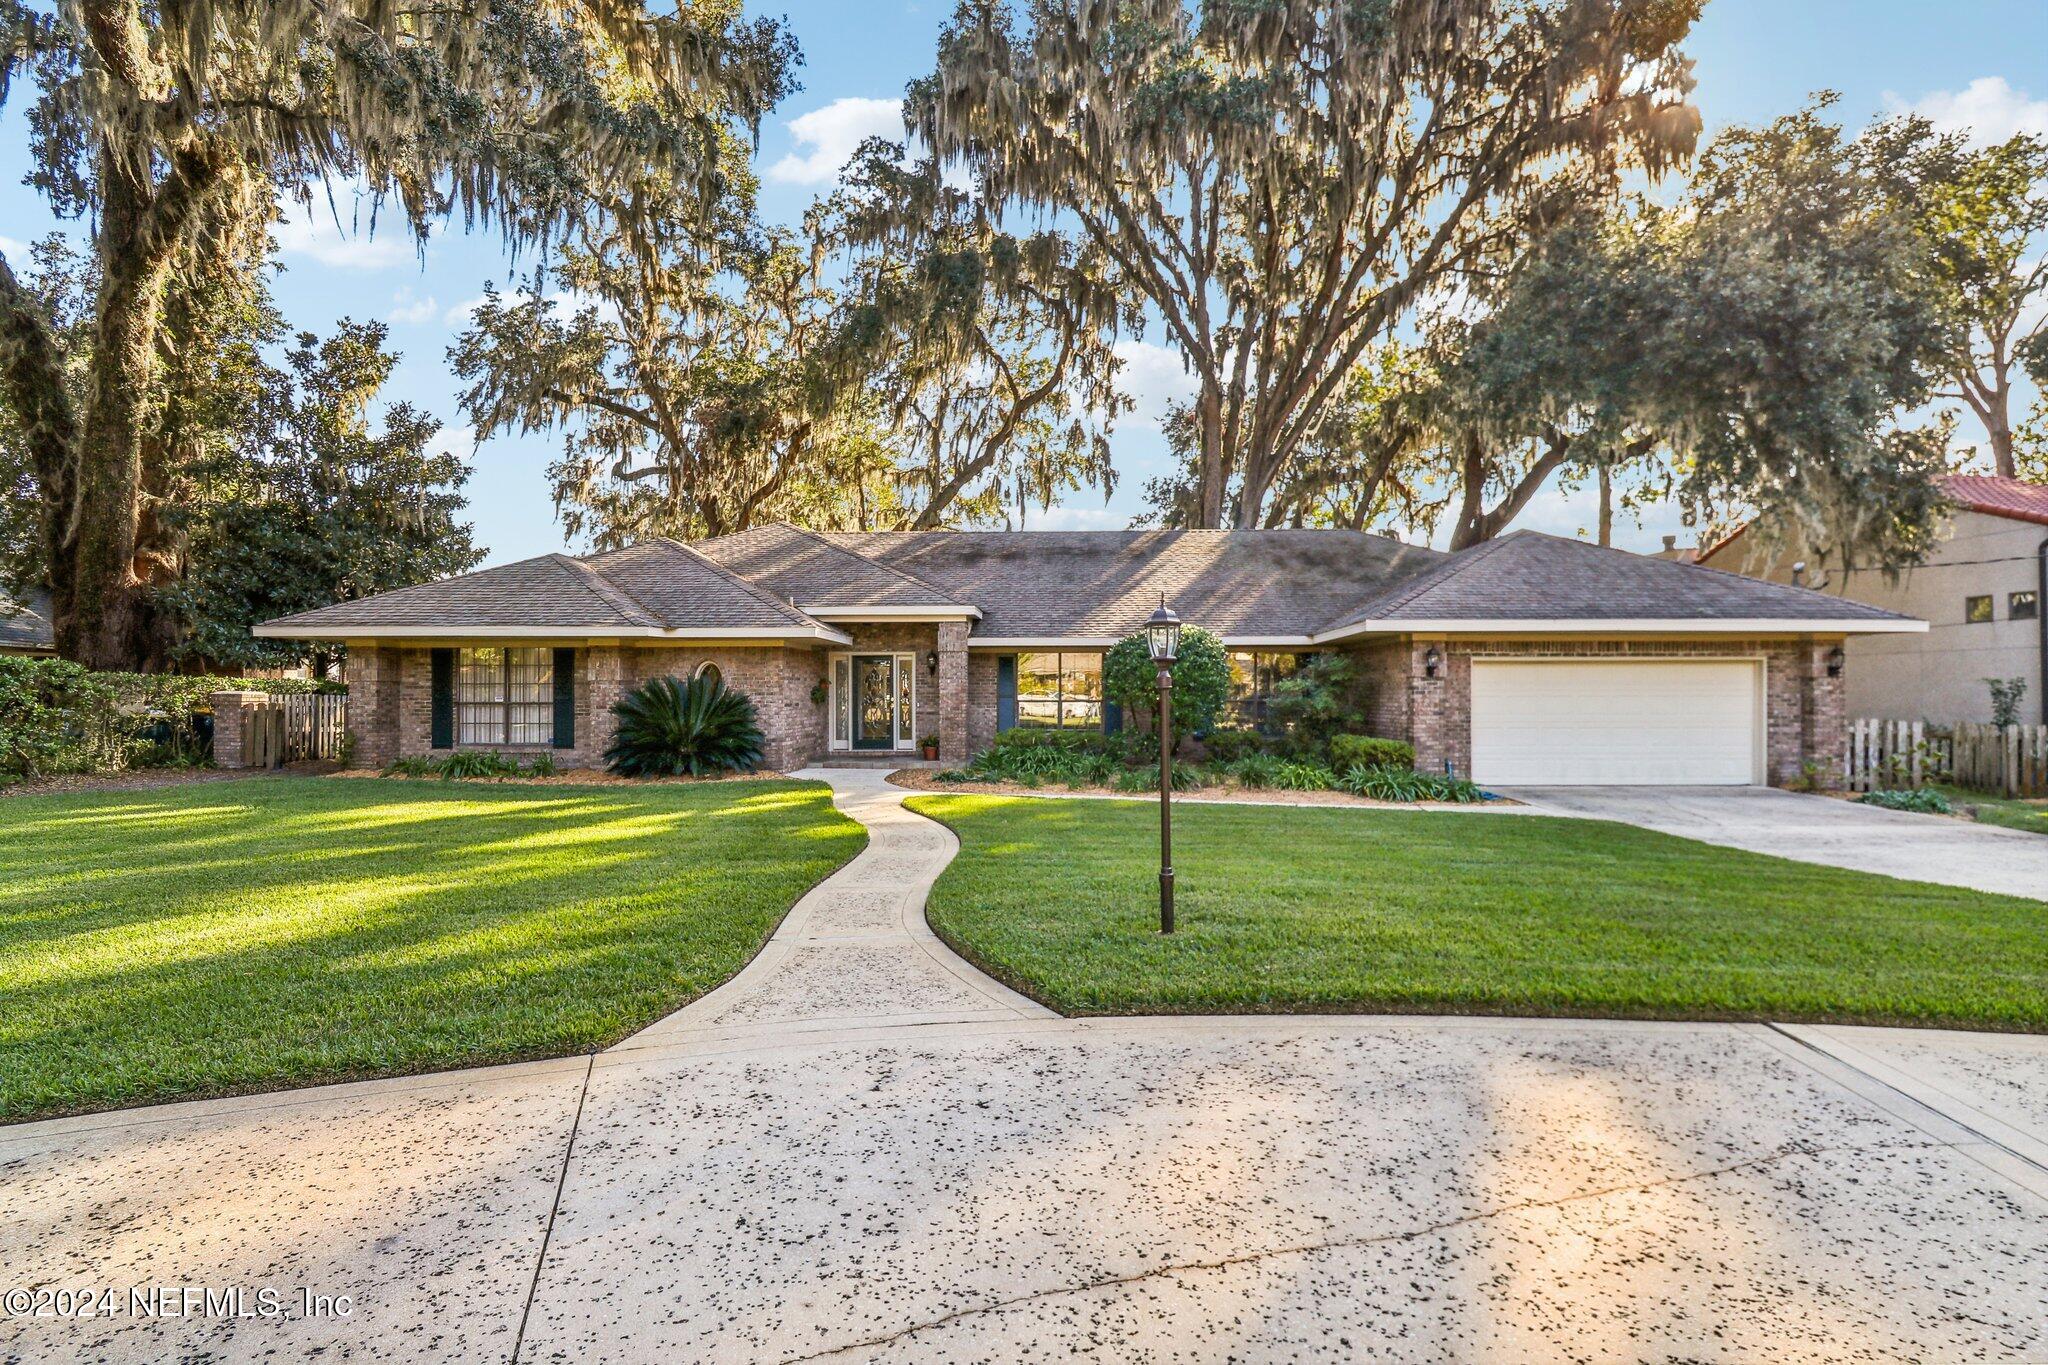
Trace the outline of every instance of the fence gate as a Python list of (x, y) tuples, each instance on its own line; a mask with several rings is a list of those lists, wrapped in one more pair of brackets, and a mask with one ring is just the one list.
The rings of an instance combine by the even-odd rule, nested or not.
[(1930, 781), (1948, 781), (1965, 788), (2007, 796), (2048, 796), (2048, 725), (1999, 727), (1975, 722), (1933, 727), (1925, 723), (1860, 718), (1849, 725), (1844, 766), (1846, 785), (1853, 791), (1918, 788)]
[(346, 732), (346, 694), (292, 694), (269, 696), (245, 714), (244, 762), (251, 767), (274, 768), (289, 762), (313, 759), (336, 759), (342, 757)]

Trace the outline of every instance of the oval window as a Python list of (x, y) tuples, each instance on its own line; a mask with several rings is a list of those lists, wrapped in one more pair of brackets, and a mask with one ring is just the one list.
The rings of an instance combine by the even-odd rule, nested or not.
[(706, 681), (711, 684), (715, 685), (722, 682), (722, 674), (719, 668), (713, 663), (707, 661), (699, 666), (694, 676), (698, 680)]

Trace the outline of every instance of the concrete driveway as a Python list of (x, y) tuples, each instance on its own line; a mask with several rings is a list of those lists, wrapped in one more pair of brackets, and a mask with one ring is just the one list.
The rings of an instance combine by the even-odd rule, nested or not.
[(0, 1360), (692, 1361), (1530, 1362), (1629, 1359), (1753, 1362), (2048, 1359), (2048, 1038), (1750, 1025), (1356, 1016), (1062, 1020), (977, 974), (929, 936), (922, 893), (954, 845), (869, 775), (831, 773), (842, 807), (870, 827), (870, 847), (804, 899), (747, 971), (654, 1028), (596, 1056), (0, 1127)]
[(2048, 837), (1943, 817), (1889, 811), (1837, 798), (1793, 793), (1764, 788), (1664, 787), (1507, 788), (1504, 793), (1551, 812), (1616, 821), (1707, 842), (1816, 863), (2048, 901)]

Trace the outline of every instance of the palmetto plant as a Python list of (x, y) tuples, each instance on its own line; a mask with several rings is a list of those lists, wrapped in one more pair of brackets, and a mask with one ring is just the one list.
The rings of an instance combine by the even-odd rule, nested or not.
[(626, 776), (707, 775), (732, 771), (753, 771), (762, 763), (764, 737), (757, 723), (755, 706), (743, 693), (726, 688), (721, 680), (706, 676), (683, 683), (669, 676), (651, 680), (615, 704), (616, 736), (604, 755), (610, 769)]

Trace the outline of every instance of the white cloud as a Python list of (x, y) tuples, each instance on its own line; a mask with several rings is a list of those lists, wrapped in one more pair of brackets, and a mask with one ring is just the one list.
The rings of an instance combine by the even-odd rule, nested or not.
[(1129, 521), (1129, 516), (1106, 509), (1072, 508), (1061, 506), (1045, 509), (1029, 506), (1025, 509), (1023, 529), (1035, 531), (1122, 530)]
[(0, 255), (4, 255), (9, 261), (10, 265), (18, 268), (27, 259), (30, 249), (29, 244), (0, 234)]
[(1158, 422), (1163, 420), (1169, 403), (1190, 398), (1198, 390), (1198, 384), (1177, 350), (1138, 340), (1125, 340), (1115, 343), (1114, 352), (1123, 363), (1119, 376), (1119, 386), (1134, 401), (1133, 418), (1139, 421)]
[(336, 205), (330, 206), (323, 196), (310, 205), (287, 201), (284, 218), (273, 227), (281, 254), (304, 257), (328, 268), (369, 271), (383, 270), (416, 263), (417, 249), (404, 227), (389, 216), (373, 234), (369, 209), (364, 205), (359, 213), (351, 208), (347, 196), (338, 194)]
[(436, 299), (431, 295), (415, 298), (410, 287), (400, 288), (395, 296), (393, 309), (387, 316), (387, 320), (394, 325), (419, 325), (433, 320), (440, 311)]
[(443, 320), (448, 326), (466, 326), (472, 316), (486, 300), (486, 296), (480, 295), (452, 306), (444, 315)]
[(768, 168), (767, 179), (780, 183), (818, 185), (831, 183), (867, 137), (879, 136), (901, 141), (904, 137), (901, 100), (846, 97), (788, 121), (787, 126), (798, 145), (808, 151), (788, 153)]
[(1909, 103), (1891, 92), (1885, 96), (1886, 106), (1895, 112), (1911, 112), (1926, 116), (1939, 132), (1965, 132), (1975, 144), (1988, 145), (2003, 142), (2020, 132), (2048, 137), (2048, 99), (2034, 99), (2014, 88), (2002, 77), (1979, 77), (1961, 91), (1935, 91)]

